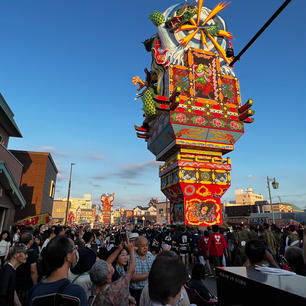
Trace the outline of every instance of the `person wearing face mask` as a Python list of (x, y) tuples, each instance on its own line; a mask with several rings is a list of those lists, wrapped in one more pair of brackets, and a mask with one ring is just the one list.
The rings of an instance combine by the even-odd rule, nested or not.
[(29, 296), (29, 306), (33, 306), (33, 300), (37, 299), (44, 296), (57, 293), (61, 291), (62, 294), (70, 296), (78, 300), (80, 306), (87, 306), (87, 298), (85, 290), (80, 286), (72, 283), (67, 279), (68, 275), (68, 271), (71, 266), (77, 262), (76, 248), (73, 241), (65, 236), (59, 235), (51, 240), (46, 247), (46, 252), (44, 258), (43, 258), (47, 273), (47, 277), (41, 281), (31, 289)]
[(77, 259), (76, 265), (71, 267), (68, 272), (68, 279), (73, 283), (81, 286), (85, 291), (88, 299), (91, 294), (91, 290), (92, 284), (88, 273), (96, 261), (96, 255), (94, 251), (93, 250), (86, 247), (82, 247), (84, 248), (78, 248), (76, 255), (77, 255)]

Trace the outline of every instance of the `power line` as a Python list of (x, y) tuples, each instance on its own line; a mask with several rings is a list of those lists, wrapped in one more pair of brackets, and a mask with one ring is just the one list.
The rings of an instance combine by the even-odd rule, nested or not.
[(292, 194), (282, 195), (274, 196), (271, 198), (284, 197), (295, 197), (302, 196), (306, 196), (306, 193), (301, 193), (303, 194)]

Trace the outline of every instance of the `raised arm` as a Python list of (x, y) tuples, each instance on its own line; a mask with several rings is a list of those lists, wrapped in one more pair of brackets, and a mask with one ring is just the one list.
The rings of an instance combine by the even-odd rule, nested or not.
[(113, 262), (119, 254), (121, 251), (123, 247), (123, 246), (122, 242), (117, 249), (107, 258), (106, 262), (110, 264), (114, 263)]
[(127, 250), (128, 250), (130, 256), (130, 260), (129, 267), (127, 272), (131, 277), (131, 279), (135, 271), (135, 261), (134, 248), (132, 243), (126, 243), (125, 245)]

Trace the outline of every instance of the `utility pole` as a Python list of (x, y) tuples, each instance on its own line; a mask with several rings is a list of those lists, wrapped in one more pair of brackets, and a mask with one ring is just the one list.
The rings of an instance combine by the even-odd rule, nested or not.
[(275, 221), (274, 216), (274, 212), (272, 202), (270, 187), (270, 181), (268, 176), (267, 178), (267, 182), (269, 195), (270, 203), (270, 207), (272, 215), (272, 222), (274, 225)]
[(70, 171), (69, 184), (68, 188), (67, 203), (66, 207), (65, 220), (65, 225), (67, 225), (68, 217), (69, 202), (70, 198), (71, 183), (72, 175), (72, 166), (76, 164), (75, 163), (71, 163)]
[(272, 223), (275, 224), (275, 219), (273, 207), (272, 202), (272, 200), (270, 188), (270, 182), (272, 182), (272, 186), (274, 189), (278, 189), (279, 184), (276, 180), (275, 178), (271, 179), (268, 176), (267, 178), (267, 185), (269, 193), (270, 204), (272, 216)]

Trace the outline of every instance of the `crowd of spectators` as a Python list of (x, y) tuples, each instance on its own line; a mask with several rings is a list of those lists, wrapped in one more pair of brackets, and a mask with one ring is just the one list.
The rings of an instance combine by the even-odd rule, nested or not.
[(221, 228), (215, 225), (202, 231), (196, 228), (168, 226), (136, 226), (128, 223), (126, 226), (111, 226), (92, 229), (87, 226), (54, 226), (47, 228), (44, 224), (35, 229), (31, 227), (14, 228), (13, 232), (3, 231), (0, 237), (0, 259), (1, 263), (0, 278), (0, 305), (14, 306), (67, 305), (73, 306), (81, 305), (100, 306), (104, 305), (137, 306), (177, 305), (187, 306), (193, 303), (216, 305), (219, 300), (208, 290), (205, 277), (215, 278), (216, 266), (267, 266), (289, 270), (306, 277), (305, 260), (305, 228), (302, 224), (298, 226), (292, 225), (279, 228), (274, 225), (247, 226), (243, 224), (231, 228)]

